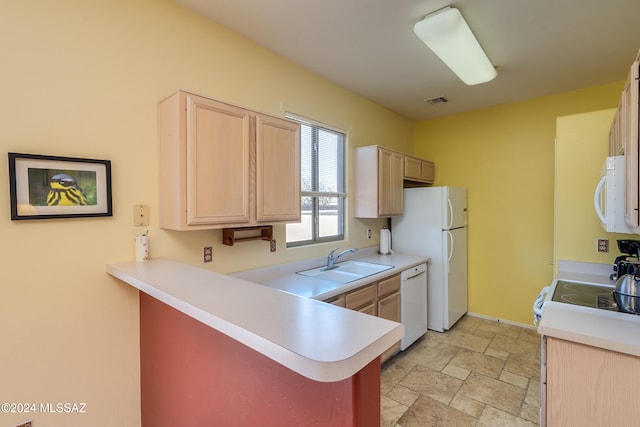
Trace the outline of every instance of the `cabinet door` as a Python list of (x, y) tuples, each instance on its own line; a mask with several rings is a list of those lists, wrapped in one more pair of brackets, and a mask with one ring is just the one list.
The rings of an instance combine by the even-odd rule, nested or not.
[(380, 148), (378, 150), (378, 180), (378, 214), (382, 216), (401, 215), (403, 210), (403, 169), (404, 157), (402, 154)]
[(401, 305), (400, 294), (401, 293), (397, 292), (386, 297), (378, 301), (378, 316), (385, 319), (390, 320), (397, 322), (401, 322)]
[(417, 158), (409, 156), (404, 156), (404, 178), (412, 180), (421, 180), (421, 160)]
[[(379, 317), (397, 322), (401, 322), (401, 307), (400, 292), (396, 292), (378, 301), (377, 308)], [(400, 350), (401, 343), (397, 342), (384, 352), (381, 356), (381, 362), (384, 362)]]
[(640, 408), (638, 401), (638, 378), (640, 378), (640, 357), (563, 340), (547, 336), (546, 357), (546, 414), (541, 414), (547, 426), (612, 426), (637, 425)]
[(187, 225), (220, 224), (235, 223), (240, 224), (250, 222), (249, 202), (251, 121), (250, 113), (246, 110), (194, 95), (188, 94), (186, 100), (187, 127), (186, 131), (187, 157), (186, 167), (187, 179), (186, 187)]
[(638, 80), (638, 62), (634, 62), (632, 66), (624, 87), (622, 99), (623, 106), (622, 117), (622, 137), (624, 142), (625, 152), (626, 197), (625, 198), (625, 222), (630, 226), (635, 227), (639, 226), (639, 180), (638, 166), (639, 158), (638, 143), (639, 145), (638, 122), (639, 83)]
[(404, 180), (414, 182), (418, 182), (430, 184), (434, 182), (435, 172), (435, 166), (433, 162), (406, 155), (404, 157)]
[(433, 162), (422, 160), (421, 163), (421, 175), (420, 177), (422, 182), (429, 183), (433, 183), (435, 178), (435, 166)]
[(264, 115), (256, 115), (256, 221), (261, 222), (271, 222), (284, 221), (291, 222), (300, 221), (301, 214), (300, 203), (300, 127), (297, 123)]

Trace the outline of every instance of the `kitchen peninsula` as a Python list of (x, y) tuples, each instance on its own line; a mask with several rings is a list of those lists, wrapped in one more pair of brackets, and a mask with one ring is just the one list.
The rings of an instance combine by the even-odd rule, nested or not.
[(164, 259), (107, 265), (108, 273), (140, 290), (140, 337), (142, 426), (209, 425), (241, 426), (252, 425), (270, 426), (303, 425), (369, 426), (380, 424), (380, 354), (403, 337), (404, 329), (401, 324), (284, 292), (244, 280)]

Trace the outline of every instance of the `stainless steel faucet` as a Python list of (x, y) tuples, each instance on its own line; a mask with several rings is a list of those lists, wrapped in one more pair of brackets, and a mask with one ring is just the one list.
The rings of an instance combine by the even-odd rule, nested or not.
[(355, 248), (351, 248), (343, 251), (334, 256), (334, 252), (340, 248), (334, 248), (329, 254), (327, 258), (327, 265), (326, 270), (328, 270), (338, 267), (334, 265), (338, 260), (339, 258), (347, 253), (351, 252), (355, 252), (359, 249)]

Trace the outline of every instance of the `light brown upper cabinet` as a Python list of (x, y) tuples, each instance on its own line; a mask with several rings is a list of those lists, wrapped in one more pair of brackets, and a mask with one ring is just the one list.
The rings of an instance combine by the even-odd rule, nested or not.
[(300, 126), (295, 122), (265, 115), (184, 91), (179, 91), (159, 103), (159, 172), (160, 194), (160, 227), (169, 229), (187, 230), (250, 226), (300, 221)]
[(409, 181), (428, 184), (433, 184), (435, 176), (435, 166), (433, 162), (421, 159), (416, 157), (405, 155), (404, 158), (404, 180)]
[(403, 172), (404, 154), (377, 146), (358, 147), (354, 151), (354, 177), (355, 199), (354, 205), (355, 217), (364, 218), (383, 218), (403, 214)]
[(621, 122), (619, 126), (623, 143), (625, 159), (626, 190), (625, 203), (625, 222), (632, 227), (638, 227), (640, 224), (639, 212), (640, 206), (639, 189), (639, 178), (640, 178), (638, 165), (640, 152), (639, 145), (640, 144), (638, 127), (639, 101), (639, 62), (637, 57), (636, 60), (632, 65), (626, 80), (621, 100), (622, 108), (620, 115)]

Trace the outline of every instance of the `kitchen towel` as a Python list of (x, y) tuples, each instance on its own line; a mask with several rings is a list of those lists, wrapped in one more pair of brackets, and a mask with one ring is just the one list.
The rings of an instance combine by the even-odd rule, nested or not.
[(136, 262), (147, 261), (149, 260), (149, 252), (148, 239), (146, 234), (143, 234), (136, 236), (135, 246), (136, 258)]

